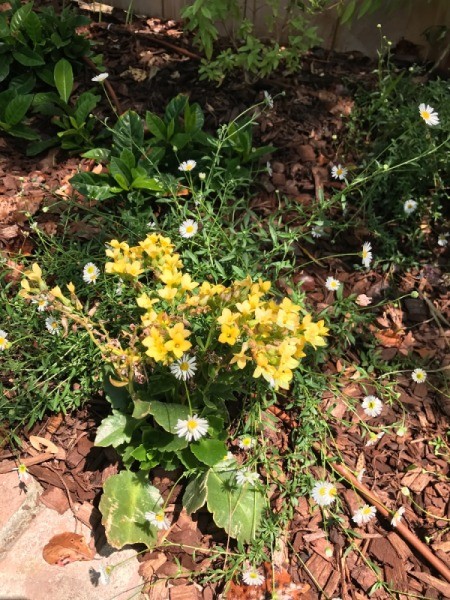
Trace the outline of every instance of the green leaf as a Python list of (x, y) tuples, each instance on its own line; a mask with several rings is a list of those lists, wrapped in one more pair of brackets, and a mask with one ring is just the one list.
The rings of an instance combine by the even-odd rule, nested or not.
[(235, 479), (236, 470), (218, 471), (212, 469), (208, 471), (206, 483), (207, 491), (207, 508), (213, 515), (215, 523), (233, 537), (242, 543), (248, 543), (254, 538), (260, 523), (265, 501), (264, 495), (258, 488), (247, 485), (241, 486), (236, 486)]
[(24, 25), (30, 14), (33, 7), (33, 2), (24, 5), (19, 8), (14, 14), (11, 19), (10, 26), (10, 30), (12, 34), (17, 33)]
[(108, 182), (107, 178), (101, 176), (93, 173), (78, 173), (71, 178), (70, 181), (71, 185), (79, 192), (88, 198), (101, 201), (115, 196), (117, 194)]
[(71, 63), (65, 59), (60, 59), (56, 64), (54, 70), (54, 77), (55, 85), (60, 97), (66, 104), (69, 99), (72, 92), (74, 80), (73, 71)]
[[(30, 127), (26, 125), (20, 123), (12, 126), (8, 126), (7, 131), (12, 136), (24, 139), (31, 141), (38, 140), (40, 139), (40, 135)], [(0, 124), (0, 128), (3, 126)]]
[(24, 46), (20, 51), (13, 52), (13, 56), (16, 61), (25, 66), (29, 66), (33, 67), (36, 66), (45, 65), (45, 60), (41, 55), (34, 51)]
[(0, 39), (8, 37), (10, 33), (10, 28), (9, 30), (8, 22), (4, 13), (0, 13)]
[(127, 190), (129, 189), (131, 182), (131, 173), (129, 169), (125, 163), (120, 159), (116, 157), (112, 157), (110, 162), (109, 169), (111, 175), (122, 189)]
[(179, 419), (186, 420), (190, 415), (189, 407), (180, 404), (166, 403), (156, 401), (152, 401), (149, 408), (149, 412), (154, 418), (157, 423), (167, 431), (171, 433), (176, 434), (175, 428)]
[(190, 448), (192, 452), (200, 461), (209, 466), (213, 466), (222, 461), (227, 454), (227, 447), (225, 443), (215, 439), (200, 439), (200, 440), (191, 444)]
[(22, 95), (18, 95), (9, 102), (5, 109), (4, 119), (7, 123), (11, 125), (15, 125), (21, 122), (25, 116), (33, 100), (33, 94), (24, 94)]
[(10, 66), (12, 59), (12, 57), (8, 56), (3, 56), (1, 61), (0, 64), (0, 82), (1, 82), (7, 78), (9, 74), (10, 70)]
[(130, 442), (132, 434), (139, 421), (121, 413), (118, 411), (113, 410), (113, 414), (105, 418), (97, 429), (97, 433), (95, 441), (96, 446), (104, 447), (111, 446), (116, 447), (126, 442)]
[(206, 500), (207, 491), (206, 488), (206, 475), (202, 475), (192, 480), (187, 486), (183, 495), (182, 503), (189, 515), (198, 510), (203, 506)]
[(163, 121), (156, 115), (147, 111), (146, 114), (146, 123), (149, 130), (157, 139), (162, 140), (166, 140), (166, 127)]
[(118, 387), (113, 385), (110, 381), (108, 374), (105, 374), (103, 381), (103, 385), (106, 397), (114, 409), (120, 411), (124, 411), (127, 407), (131, 400), (131, 397), (127, 387)]
[(143, 141), (144, 137), (144, 129), (142, 121), (138, 114), (133, 111), (127, 111), (125, 114), (120, 116), (113, 130), (113, 136), (114, 144), (119, 154), (125, 148), (131, 150), (136, 157), (140, 156), (142, 152)]
[(135, 189), (146, 189), (152, 191), (161, 191), (164, 189), (162, 185), (158, 181), (153, 178), (139, 176), (133, 179), (131, 187)]
[(24, 23), (24, 28), (26, 32), (32, 41), (37, 45), (42, 39), (42, 26), (41, 21), (38, 16), (35, 12), (31, 12)]
[(99, 162), (108, 162), (110, 155), (110, 149), (106, 148), (95, 148), (83, 153), (81, 156), (86, 158), (93, 159)]
[(74, 112), (74, 116), (78, 124), (80, 125), (85, 122), (89, 115), (97, 105), (101, 98), (99, 95), (95, 95), (89, 92), (84, 92), (78, 99), (75, 106)]
[(158, 512), (163, 504), (163, 500), (158, 490), (149, 484), (147, 476), (143, 473), (133, 473), (129, 471), (124, 471), (110, 477), (105, 481), (99, 507), (108, 542), (112, 546), (119, 549), (128, 544), (134, 544), (141, 543), (150, 548), (154, 546), (157, 541), (157, 529), (149, 524), (145, 516), (145, 512)]
[(155, 429), (149, 427), (144, 431), (142, 438), (144, 444), (149, 448), (155, 449), (161, 452), (172, 452), (184, 449), (188, 446), (187, 440), (165, 431)]
[(193, 134), (202, 129), (204, 122), (204, 115), (199, 105), (196, 103), (192, 105), (186, 104), (184, 115), (184, 125), (186, 133), (190, 133)]
[(349, 0), (348, 4), (346, 5), (344, 9), (340, 20), (342, 25), (343, 24), (344, 24), (351, 19), (354, 13), (356, 6), (356, 0)]
[(188, 97), (183, 94), (179, 94), (174, 98), (170, 101), (166, 108), (165, 113), (165, 121), (170, 122), (171, 120), (176, 121), (180, 117), (183, 112), (188, 101)]
[(40, 153), (54, 146), (58, 145), (59, 141), (58, 137), (54, 136), (53, 137), (42, 140), (32, 143), (27, 146), (26, 153), (27, 156), (35, 156)]
[(138, 398), (133, 399), (134, 409), (132, 414), (133, 418), (141, 419), (151, 414), (150, 410), (151, 402), (145, 401)]

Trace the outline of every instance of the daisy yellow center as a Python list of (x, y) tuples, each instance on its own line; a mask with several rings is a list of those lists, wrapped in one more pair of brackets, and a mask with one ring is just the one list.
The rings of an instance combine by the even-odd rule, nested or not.
[(333, 281), (331, 283), (331, 287), (334, 289), (338, 288), (337, 287), (337, 282)]
[(249, 438), (245, 438), (242, 440), (242, 444), (245, 446), (250, 446), (251, 444), (251, 439)]
[(368, 251), (364, 249), (363, 248), (362, 254), (363, 258), (366, 258), (368, 254)]
[(421, 115), (423, 119), (428, 120), (430, 117), (430, 113), (428, 111), (424, 110), (425, 111), (422, 111)]
[(334, 487), (329, 490), (330, 497), (331, 496), (336, 496), (337, 494), (337, 489)]
[(0, 336), (0, 345), (4, 345), (6, 342), (6, 338), (2, 336)]
[(416, 373), (416, 378), (419, 379), (423, 379), (423, 374), (419, 372), (420, 373)]
[(187, 165), (186, 166), (186, 170), (189, 171), (193, 169), (193, 165), (189, 164)]
[(21, 474), (25, 474), (27, 472), (27, 468), (26, 465), (22, 464), (18, 466), (18, 472)]
[(259, 578), (259, 574), (255, 572), (251, 572), (250, 571), (249, 576), (251, 579), (255, 579), (255, 580)]
[(319, 490), (319, 495), (322, 496), (326, 496), (328, 492), (327, 493), (327, 488), (325, 487), (321, 487)]
[(362, 514), (364, 515), (368, 515), (372, 512), (370, 507), (364, 507), (362, 510)]
[(159, 522), (163, 522), (164, 520), (164, 515), (163, 513), (159, 513), (155, 515), (155, 520)]
[(192, 233), (194, 231), (194, 227), (192, 225), (188, 225), (187, 227), (186, 225), (186, 233)]
[(179, 364), (180, 371), (189, 371), (189, 363), (185, 361)]
[(57, 329), (58, 328), (58, 324), (54, 321), (50, 323), (50, 327), (53, 329)]
[(374, 401), (370, 401), (368, 404), (368, 408), (371, 409), (375, 408), (375, 403)]
[(94, 274), (95, 272), (95, 268), (91, 266), (90, 268), (89, 266), (87, 270), (89, 274)]
[(190, 419), (187, 422), (187, 426), (188, 430), (192, 431), (196, 429), (198, 426), (198, 424), (196, 420)]
[(342, 175), (343, 173), (343, 169), (341, 168), (337, 168), (337, 171), (336, 171), (338, 175)]

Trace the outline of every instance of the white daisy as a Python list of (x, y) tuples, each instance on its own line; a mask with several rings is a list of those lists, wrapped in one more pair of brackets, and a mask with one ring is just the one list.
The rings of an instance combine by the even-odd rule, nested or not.
[(9, 345), (8, 338), (7, 340), (8, 335), (4, 330), (0, 330), (0, 349), (1, 351), (5, 350), (8, 346)]
[(336, 165), (338, 166), (333, 166), (331, 169), (331, 173), (333, 178), (341, 180), (344, 180), (347, 175), (348, 171), (348, 169), (344, 167), (340, 164)]
[(198, 225), (194, 220), (190, 219), (187, 219), (189, 220), (185, 220), (180, 226), (179, 229), (180, 235), (184, 238), (190, 238), (194, 236), (197, 232), (198, 230)]
[(419, 106), (419, 111), (420, 115), (426, 123), (428, 125), (433, 126), (439, 124), (439, 120), (438, 113), (434, 111), (434, 108), (429, 105), (425, 105), (423, 102)]
[(438, 245), (442, 247), (446, 247), (448, 244), (448, 240), (449, 234), (447, 233), (443, 233), (445, 234), (440, 234), (437, 241)]
[(21, 483), (25, 483), (30, 479), (30, 475), (27, 468), (25, 464), (21, 463), (18, 467), (19, 468), (13, 469), (17, 471), (17, 472), (19, 480)]
[(196, 414), (192, 416), (185, 420), (177, 419), (177, 424), (175, 428), (178, 437), (183, 437), (189, 442), (193, 440), (196, 441), (202, 437), (207, 434), (209, 424), (208, 423), (207, 419), (201, 418)]
[(39, 312), (43, 312), (48, 305), (48, 302), (46, 298), (41, 296), (42, 297), (38, 297), (32, 300), (32, 303), (37, 305), (37, 309)]
[(323, 236), (324, 232), (323, 221), (319, 221), (316, 225), (312, 227), (311, 232), (311, 236), (315, 238), (320, 238)]
[(60, 328), (60, 323), (54, 317), (50, 316), (45, 320), (45, 324), (47, 329), (52, 335), (59, 334)]
[(373, 433), (375, 432), (370, 432), (369, 436), (369, 440), (366, 442), (365, 446), (368, 447), (375, 445), (385, 434), (385, 432), (380, 432), (377, 434)]
[(362, 263), (364, 267), (369, 268), (372, 261), (373, 256), (372, 253), (372, 247), (370, 242), (364, 242), (362, 250)]
[(99, 582), (103, 585), (108, 585), (110, 582), (110, 577), (111, 567), (107, 566), (106, 569), (103, 565), (99, 565), (98, 570), (99, 568)]
[(158, 529), (162, 530), (166, 530), (169, 528), (170, 524), (163, 511), (155, 512), (150, 512), (152, 511), (145, 512), (144, 516), (150, 523), (152, 525)]
[(102, 82), (108, 78), (110, 73), (104, 72), (92, 77), (91, 81), (96, 82)]
[(99, 269), (98, 268), (94, 263), (90, 262), (84, 266), (83, 273), (83, 278), (84, 282), (88, 284), (92, 283), (96, 283), (97, 280), (100, 273)]
[(256, 443), (256, 441), (253, 437), (246, 435), (239, 438), (238, 444), (239, 448), (246, 450), (248, 450), (254, 447)]
[(376, 507), (365, 504), (355, 512), (352, 517), (352, 520), (359, 526), (368, 522), (374, 518), (376, 513)]
[(156, 227), (156, 222), (154, 221), (149, 221), (146, 226), (147, 226), (148, 229), (155, 229)]
[(199, 179), (202, 181), (204, 181), (206, 178), (206, 173), (202, 172), (201, 171), (198, 175)]
[(411, 374), (411, 376), (414, 382), (418, 383), (422, 383), (426, 381), (427, 377), (427, 375), (426, 371), (421, 368), (416, 368)]
[(258, 473), (249, 471), (249, 469), (242, 469), (236, 473), (236, 483), (240, 486), (247, 484), (251, 486), (256, 485), (254, 484), (261, 479)]
[(332, 291), (336, 291), (340, 288), (341, 282), (331, 276), (330, 276), (326, 279), (325, 284), (325, 286), (327, 290)]
[(405, 509), (402, 505), (395, 513), (391, 521), (391, 525), (394, 527), (396, 527), (400, 522), (405, 512)]
[(196, 369), (197, 371), (196, 361), (195, 357), (192, 357), (185, 353), (182, 357), (170, 365), (170, 371), (177, 379), (186, 381), (187, 380), (194, 376)]
[(272, 97), (265, 89), (263, 92), (264, 96), (264, 100), (267, 105), (272, 109), (274, 106), (274, 102)]
[(371, 395), (364, 397), (362, 404), (362, 407), (366, 415), (370, 417), (376, 417), (380, 415), (383, 409), (383, 403), (378, 397)]
[(183, 172), (187, 172), (191, 171), (195, 168), (197, 164), (195, 160), (186, 160), (188, 161), (184, 161), (179, 165), (178, 169)]
[(314, 486), (311, 491), (311, 495), (315, 502), (320, 506), (327, 506), (331, 504), (336, 500), (337, 492), (337, 488), (333, 483), (321, 480), (321, 481), (316, 482)]
[(264, 577), (259, 570), (253, 567), (249, 567), (247, 570), (242, 573), (242, 578), (245, 584), (250, 585), (262, 585), (264, 582)]
[(409, 215), (413, 213), (417, 208), (418, 204), (415, 200), (411, 199), (409, 199), (404, 202), (404, 211), (406, 215)]

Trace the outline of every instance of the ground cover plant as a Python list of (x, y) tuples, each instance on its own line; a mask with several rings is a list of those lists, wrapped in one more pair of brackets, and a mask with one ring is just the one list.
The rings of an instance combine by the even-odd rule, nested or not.
[[(375, 73), (370, 95), (359, 93), (349, 121), (350, 145), (329, 135), (325, 166), (319, 144), (313, 168), (283, 159), (284, 145), (262, 133), (293, 98), (255, 91), (255, 100), (239, 108), (246, 115), (209, 127), (207, 110), (183, 94), (146, 114), (139, 105), (106, 124), (113, 144), (87, 151), (78, 174), (66, 175), (67, 194), (46, 191), (53, 199), (43, 211), (27, 217), (26, 231), (37, 247), (33, 256), (6, 262), (0, 341), (1, 359), (5, 367), (3, 410), (12, 426), (41, 417), (44, 409), (69, 411), (91, 395), (96, 397), (98, 449), (112, 446), (120, 457), (120, 471), (107, 478), (100, 504), (109, 540), (116, 548), (136, 541), (165, 552), (178, 570), (158, 573), (159, 579), (197, 580), (212, 594), (244, 599), (250, 594), (315, 598), (344, 596), (350, 585), (360, 597), (429, 596), (433, 584), (442, 595), (448, 533), (446, 511), (448, 432), (437, 402), (446, 402), (446, 371), (439, 361), (446, 348), (445, 284), (438, 263), (446, 249), (448, 222), (443, 202), (447, 163), (440, 155), (447, 143), (448, 119), (442, 100), (447, 81), (433, 80), (417, 100), (405, 74), (405, 89), (392, 70)], [(412, 528), (415, 550), (431, 560), (433, 576), (400, 540)], [(97, 225), (88, 244), (72, 236), (86, 223)], [(405, 246), (407, 227), (421, 232), (422, 247)], [(36, 368), (29, 378), (17, 379), (18, 365)], [(189, 541), (176, 535), (181, 524), (194, 532)], [(386, 132), (399, 121), (406, 124), (392, 140)], [(192, 546), (195, 556), (188, 562), (179, 545)], [(206, 522), (216, 538), (208, 541), (200, 533)], [(161, 467), (170, 473), (165, 489), (158, 477)], [(406, 567), (398, 570), (399, 558), (390, 548), (401, 549)], [(49, 236), (48, 213), (59, 222)], [(20, 389), (27, 385), (38, 391), (31, 398)], [(307, 202), (304, 193), (309, 180), (315, 183)], [(425, 569), (425, 584), (413, 574)], [(401, 157), (400, 144), (408, 146), (408, 156)], [(389, 202), (388, 189), (396, 190), (395, 201)], [(386, 194), (376, 203), (375, 188)], [(19, 323), (31, 323), (21, 334)]]

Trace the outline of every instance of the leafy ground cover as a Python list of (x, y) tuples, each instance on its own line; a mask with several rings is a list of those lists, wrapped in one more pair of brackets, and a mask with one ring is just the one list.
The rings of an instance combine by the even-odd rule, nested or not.
[[(88, 30), (103, 52), (109, 80), (122, 109), (145, 115), (148, 129), (161, 125), (170, 100), (181, 93), (202, 110), (207, 134), (215, 140), (189, 132), (184, 104), (177, 120), (178, 148), (161, 140), (152, 146), (167, 151), (151, 164), (137, 165), (133, 143), (126, 154), (120, 126), (112, 155), (93, 151), (84, 158), (69, 158), (56, 150), (34, 160), (24, 158), (23, 147), (5, 137), (0, 141), (9, 157), (2, 166), (1, 240), (4, 260), (1, 327), (8, 335), (3, 353), (1, 412), (5, 437), (28, 446), (29, 435), (45, 435), (64, 450), (57, 468), (29, 463), (28, 471), (45, 485), (47, 502), (62, 508), (71, 503), (98, 503), (101, 488), (110, 477), (100, 509), (106, 515), (131, 476), (122, 465), (149, 470), (156, 500), (148, 509), (155, 549), (142, 554), (142, 569), (153, 593), (172, 594), (167, 585), (186, 586), (194, 579), (203, 598), (262, 597), (325, 598), (448, 597), (448, 400), (447, 363), (449, 304), (446, 268), (448, 219), (448, 162), (442, 157), (448, 144), (448, 108), (442, 100), (449, 84), (432, 80), (418, 99), (417, 82), (428, 83), (421, 71), (396, 70), (388, 53), (376, 64), (363, 57), (312, 52), (303, 59), (300, 72), (285, 78), (281, 71), (253, 84), (230, 78), (220, 88), (196, 79), (198, 64), (176, 24), (137, 20), (132, 29), (119, 24), (92, 24)], [(168, 386), (179, 397), (189, 393), (205, 419), (228, 421), (225, 433), (216, 422), (214, 445), (192, 451), (208, 471), (207, 510), (188, 498), (175, 449), (176, 432), (168, 425), (152, 456), (146, 443), (107, 421), (110, 410), (100, 378), (105, 331), (116, 342), (125, 326), (128, 341), (137, 331), (136, 287), (129, 278), (111, 244), (105, 258), (105, 245), (115, 238), (133, 245), (160, 233), (170, 237), (194, 281), (242, 281), (249, 274), (271, 280), (272, 288), (329, 327), (326, 347), (316, 345), (282, 385), (230, 369), (213, 399), (194, 395), (199, 389)], [(237, 505), (233, 484), (204, 457), (229, 448), (237, 467), (246, 466), (244, 488), (261, 507), (251, 515), (226, 513), (217, 498), (226, 488)], [(206, 346), (187, 367), (208, 380), (225, 346)], [(70, 301), (62, 319), (38, 303), (57, 285)], [(435, 129), (421, 119), (417, 106), (423, 101), (438, 110), (442, 125)], [(17, 294), (24, 274), (41, 289), (29, 305)], [(77, 172), (89, 173), (91, 189), (69, 181)], [(115, 411), (122, 401), (114, 384), (105, 390)], [(245, 166), (253, 148), (265, 147), (266, 157)], [(147, 418), (145, 400), (126, 419)], [(181, 455), (183, 468), (198, 472), (191, 456)], [(233, 320), (221, 323), (220, 335), (232, 335)], [(122, 529), (106, 532), (119, 545), (124, 542)], [(223, 396), (223, 383), (235, 402), (214, 414), (230, 398)], [(81, 307), (64, 289), (73, 282)], [(126, 379), (121, 361), (112, 380)], [(152, 406), (152, 418), (164, 428), (164, 420)], [(92, 322), (101, 334), (95, 341), (88, 331)], [(17, 451), (4, 448), (5, 466)], [(195, 167), (179, 169), (179, 164), (195, 158)], [(37, 261), (45, 277), (29, 269)], [(374, 257), (361, 256), (368, 242)], [(262, 515), (252, 536), (255, 512)], [(251, 127), (236, 119), (247, 114)], [(415, 532), (412, 546), (404, 529)], [(181, 143), (190, 134), (185, 156)], [(135, 379), (148, 376), (136, 367)], [(193, 519), (181, 508), (196, 509)], [(151, 199), (142, 195), (142, 188), (155, 194)], [(169, 37), (154, 39), (158, 29)], [(421, 540), (434, 560), (414, 540)], [(86, 316), (73, 319), (75, 308)], [(106, 100), (102, 118), (110, 115)], [(239, 523), (247, 530), (240, 540)], [(45, 417), (46, 409), (60, 414)]]

